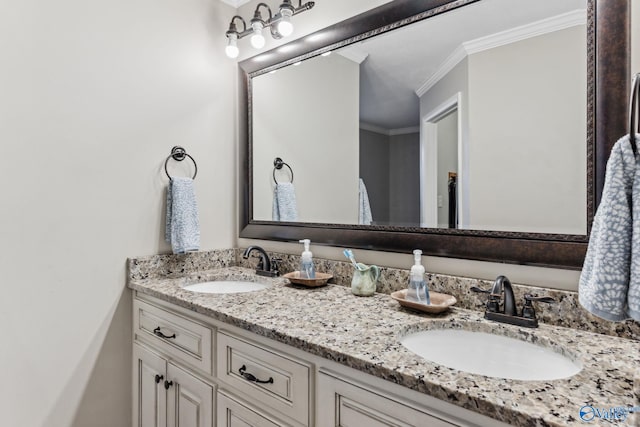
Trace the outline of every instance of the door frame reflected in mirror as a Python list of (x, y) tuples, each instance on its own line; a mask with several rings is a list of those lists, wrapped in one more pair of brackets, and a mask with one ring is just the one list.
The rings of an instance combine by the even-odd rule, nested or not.
[(443, 172), (439, 167), (438, 150), (440, 142), (438, 136), (438, 124), (441, 120), (454, 112), (457, 114), (456, 137), (456, 177), (457, 187), (455, 204), (456, 208), (456, 220), (457, 226), (447, 228), (466, 228), (466, 187), (463, 180), (466, 175), (466, 166), (461, 155), (465, 150), (461, 127), (462, 120), (461, 111), (459, 107), (462, 103), (462, 93), (458, 92), (434, 109), (426, 113), (421, 123), (420, 140), (420, 148), (421, 220), (421, 226), (429, 228), (441, 228), (438, 212), (441, 202), (438, 192), (439, 183)]

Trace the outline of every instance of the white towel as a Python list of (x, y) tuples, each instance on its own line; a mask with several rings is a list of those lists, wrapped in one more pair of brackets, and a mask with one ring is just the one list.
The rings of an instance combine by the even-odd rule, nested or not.
[(297, 207), (294, 184), (288, 182), (275, 184), (273, 200), (272, 219), (276, 221), (294, 222), (298, 220)]
[(613, 321), (621, 321), (631, 316), (640, 320), (640, 232), (640, 178), (628, 137), (622, 137), (614, 146), (607, 164), (604, 187), (601, 201), (593, 221), (589, 244), (579, 283), (579, 301), (583, 307), (598, 317)]
[(167, 191), (167, 208), (165, 238), (167, 242), (171, 244), (172, 248), (174, 254), (181, 254), (190, 251), (197, 251), (200, 247), (200, 233), (198, 216), (193, 179), (180, 177), (171, 178)]
[(372, 216), (369, 199), (366, 187), (364, 182), (360, 177), (359, 182), (359, 224), (370, 225), (372, 221)]

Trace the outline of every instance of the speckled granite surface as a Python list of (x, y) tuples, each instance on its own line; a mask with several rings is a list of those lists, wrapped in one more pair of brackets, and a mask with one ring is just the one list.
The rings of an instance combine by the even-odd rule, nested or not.
[(167, 254), (133, 258), (127, 259), (129, 280), (148, 279), (170, 277), (176, 277), (182, 275), (219, 268), (234, 266), (236, 265), (236, 249), (223, 249), (219, 250), (191, 252), (179, 255)]
[[(434, 317), (405, 310), (384, 293), (365, 298), (353, 296), (348, 287), (331, 285), (319, 288), (304, 288), (288, 284), (285, 279), (266, 279), (253, 275), (252, 270), (237, 267), (218, 270), (204, 271), (168, 278), (131, 278), (128, 285), (133, 289), (303, 350), (516, 426), (573, 426), (584, 425), (579, 416), (579, 409), (586, 404), (601, 408), (638, 405), (634, 392), (634, 379), (640, 366), (640, 342), (572, 329), (543, 325), (534, 330), (488, 322), (482, 318), (482, 313), (458, 308)], [(581, 362), (584, 368), (581, 372), (568, 379), (532, 382), (500, 379), (464, 373), (425, 360), (411, 353), (398, 343), (398, 338), (407, 332), (434, 327), (485, 330), (529, 341), (553, 343)], [(223, 277), (265, 281), (273, 286), (265, 290), (250, 293), (215, 295), (193, 293), (182, 289), (183, 285)], [(622, 425), (639, 425), (638, 414), (632, 414)]]
[[(547, 324), (560, 326), (609, 335), (640, 340), (640, 324), (630, 321), (614, 323), (597, 318), (582, 308), (578, 301), (577, 292), (556, 290), (513, 284), (517, 306), (521, 307), (525, 294), (548, 295), (558, 302), (554, 304), (538, 304), (536, 309), (539, 320)], [(489, 290), (494, 282), (485, 280), (436, 274), (427, 274), (430, 290), (453, 295), (457, 298), (457, 307), (484, 312), (486, 296), (469, 291), (472, 285)], [(407, 269), (381, 267), (381, 275), (378, 285), (377, 292), (389, 294), (398, 290), (405, 289), (409, 280), (409, 270), (413, 262), (412, 255), (407, 255)], [(316, 271), (332, 273), (334, 277), (330, 282), (350, 287), (353, 267), (347, 262), (315, 258)], [(298, 270), (300, 256), (278, 253), (270, 253), (270, 256), (282, 259), (280, 272), (285, 272)], [(237, 249), (238, 266), (255, 267), (255, 260), (242, 258), (242, 250)]]

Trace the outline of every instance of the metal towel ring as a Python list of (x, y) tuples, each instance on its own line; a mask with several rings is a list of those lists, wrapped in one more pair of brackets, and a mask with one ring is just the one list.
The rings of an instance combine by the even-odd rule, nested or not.
[(195, 170), (192, 179), (195, 179), (198, 170), (196, 162), (194, 158), (185, 151), (185, 149), (179, 146), (174, 146), (171, 151), (171, 154), (166, 158), (164, 166), (165, 172), (169, 179), (172, 179), (168, 172), (167, 165), (169, 160), (172, 158), (177, 161), (183, 161), (187, 156), (193, 162)]
[(636, 125), (640, 126), (640, 123), (636, 124), (638, 108), (638, 104), (640, 95), (639, 91), (640, 83), (640, 73), (634, 75), (632, 84), (632, 88), (630, 100), (629, 113), (629, 138), (630, 142), (634, 155), (637, 155), (637, 147), (636, 134), (640, 129), (636, 127)]
[(289, 182), (293, 183), (294, 175), (292, 168), (280, 158), (276, 156), (273, 163), (274, 167), (273, 172), (273, 179), (276, 184), (278, 184), (278, 182), (275, 175), (276, 170), (280, 170), (284, 166), (288, 166), (286, 167), (290, 170), (291, 176), (291, 181)]

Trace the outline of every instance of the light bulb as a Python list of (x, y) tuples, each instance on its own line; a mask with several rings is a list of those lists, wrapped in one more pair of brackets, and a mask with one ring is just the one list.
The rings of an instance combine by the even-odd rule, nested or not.
[(262, 33), (263, 29), (263, 26), (261, 22), (256, 22), (252, 24), (253, 28), (253, 33), (250, 40), (253, 47), (257, 49), (261, 49), (265, 44), (265, 39)]
[(228, 43), (225, 49), (225, 51), (226, 55), (230, 58), (237, 58), (239, 54), (239, 50), (237, 46), (237, 34), (232, 33), (227, 35), (228, 39)]
[(277, 30), (283, 37), (287, 37), (293, 33), (293, 25), (290, 20), (292, 13), (289, 9), (282, 9), (281, 11), (282, 17), (277, 25)]
[(239, 54), (239, 50), (237, 46), (233, 46), (229, 45), (225, 48), (225, 51), (226, 55), (230, 58), (237, 58)]

